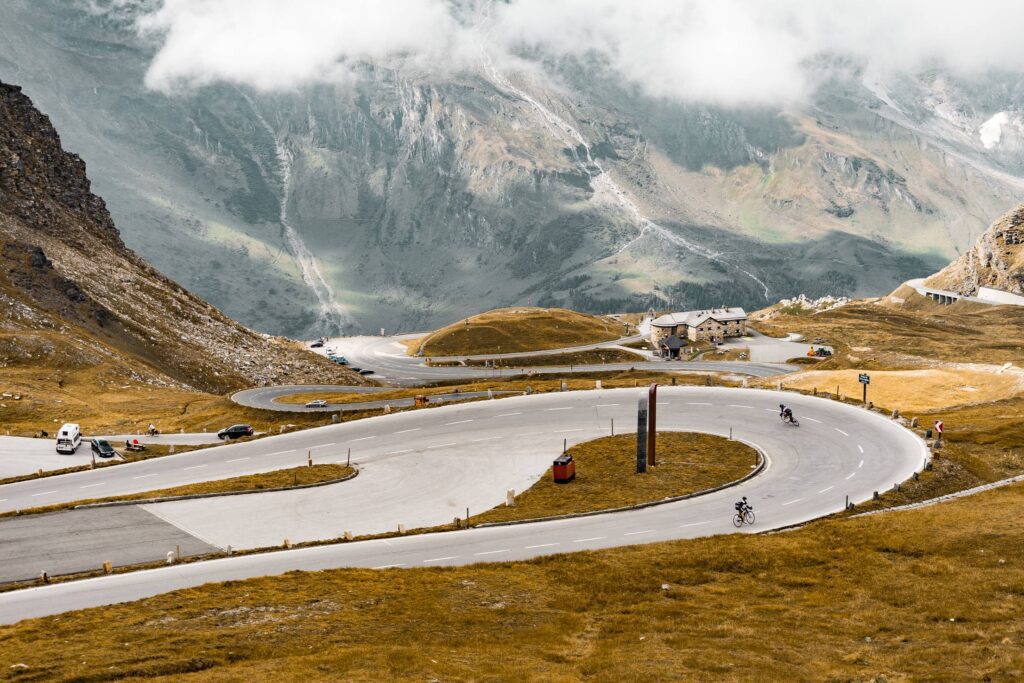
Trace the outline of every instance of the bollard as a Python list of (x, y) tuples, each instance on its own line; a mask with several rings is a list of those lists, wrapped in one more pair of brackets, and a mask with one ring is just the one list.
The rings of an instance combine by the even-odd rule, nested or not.
[(560, 391), (563, 392), (567, 391), (567, 382), (563, 379), (560, 384)]
[(730, 427), (729, 432), (729, 439), (730, 441), (733, 440), (733, 429), (734, 428)]
[(615, 432), (614, 431), (614, 418), (611, 418), (611, 436), (614, 436)]
[(671, 379), (671, 384), (672, 386), (676, 386), (677, 384), (677, 379), (674, 375)]
[(231, 544), (227, 545), (226, 552), (229, 556), (233, 554), (233, 548)]
[(405, 530), (405, 525), (400, 523), (399, 525), (398, 523), (398, 533), (400, 534), (404, 534), (406, 529)]
[(91, 455), (91, 460), (90, 469), (94, 469), (96, 464), (95, 455), (93, 452)]
[(180, 561), (181, 559), (181, 554), (180, 545), (176, 545), (175, 553), (176, 559), (176, 560)]
[(850, 508), (850, 504), (849, 497), (850, 496), (846, 495), (844, 509), (848, 509)]
[(331, 415), (332, 423), (337, 423), (338, 421), (338, 413), (337, 415), (336, 413)]
[(917, 428), (919, 425), (919, 418), (915, 417), (911, 419), (911, 425), (910, 423), (911, 428)]
[(311, 467), (312, 465), (311, 451), (307, 451), (307, 466)]
[(112, 570), (112, 565), (110, 561), (104, 561), (102, 565), (102, 568), (105, 574), (110, 574)]
[(515, 506), (515, 489), (509, 489), (506, 493), (506, 506), (511, 507)]
[(346, 464), (347, 468), (351, 463), (351, 449), (349, 446), (348, 450)]
[(891, 418), (893, 419), (897, 419), (900, 417), (900, 413), (898, 409), (893, 409), (891, 414)]
[(453, 520), (453, 526), (457, 529), (463, 528), (462, 527), (462, 520), (460, 517), (456, 516)]
[(175, 559), (174, 551), (168, 551), (166, 555), (166, 564), (170, 565), (174, 565)]
[(602, 382), (599, 378), (595, 383), (595, 389), (599, 389), (598, 390), (602, 389)]
[(284, 425), (280, 425), (279, 428), (279, 434), (283, 434), (285, 430), (285, 426)]
[(291, 539), (285, 538), (283, 542), (283, 547), (287, 549), (289, 549), (293, 546), (290, 540)]
[(175, 452), (175, 447), (173, 444), (169, 446), (168, 454), (174, 454)]
[(567, 438), (563, 438), (563, 454), (565, 454), (567, 450)]
[(919, 473), (915, 471), (912, 476), (913, 476), (914, 481), (918, 481), (919, 479)]
[(390, 404), (385, 404), (383, 410), (384, 414), (390, 414), (391, 412), (391, 408)]
[(44, 570), (42, 570), (40, 575), (40, 579), (42, 583), (47, 583), (49, 582), (49, 578), (48, 573)]
[(351, 531), (347, 530), (343, 533), (343, 536), (344, 540), (349, 541), (353, 540), (353, 535)]
[(494, 397), (493, 390), (489, 388), (487, 391), (487, 398), (489, 399), (493, 399)]
[(813, 388), (812, 389), (812, 396), (817, 396), (817, 388), (815, 387)]
[(37, 476), (42, 477), (43, 475), (43, 470), (41, 467), (38, 471)]
[(873, 494), (873, 499), (875, 500), (879, 500), (880, 496), (878, 491), (874, 491)]

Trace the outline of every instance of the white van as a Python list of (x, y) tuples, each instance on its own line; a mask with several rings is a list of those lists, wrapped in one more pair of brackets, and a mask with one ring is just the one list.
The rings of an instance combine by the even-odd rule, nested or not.
[(62, 454), (74, 454), (81, 443), (81, 434), (79, 424), (67, 423), (62, 426), (58, 432), (56, 443), (56, 452)]

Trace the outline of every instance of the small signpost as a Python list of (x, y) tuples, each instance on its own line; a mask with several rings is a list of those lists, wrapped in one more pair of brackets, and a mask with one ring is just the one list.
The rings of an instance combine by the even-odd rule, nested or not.
[(645, 395), (641, 395), (638, 402), (637, 425), (637, 439), (636, 470), (637, 474), (646, 472), (647, 466), (647, 435), (646, 435), (648, 416), (648, 397)]
[(863, 387), (863, 397), (862, 401), (866, 406), (867, 402), (867, 387), (870, 382), (870, 376), (865, 373), (859, 373), (859, 381)]

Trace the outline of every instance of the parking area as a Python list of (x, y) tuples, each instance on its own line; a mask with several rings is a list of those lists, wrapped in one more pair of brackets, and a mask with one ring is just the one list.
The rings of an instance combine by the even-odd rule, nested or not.
[(35, 473), (39, 470), (49, 471), (89, 464), (91, 460), (90, 445), (84, 440), (74, 455), (63, 455), (55, 452), (55, 439), (0, 436), (0, 479)]

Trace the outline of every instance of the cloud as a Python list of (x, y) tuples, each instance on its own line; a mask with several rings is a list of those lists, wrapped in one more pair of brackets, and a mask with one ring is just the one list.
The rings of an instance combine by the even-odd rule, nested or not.
[(146, 78), (148, 87), (165, 91), (220, 82), (245, 84), (263, 90), (286, 90), (316, 82), (341, 82), (353, 78), (354, 68), (363, 61), (440, 72), (475, 68), (483, 50), (503, 69), (523, 65), (514, 55), (597, 57), (615, 73), (651, 95), (728, 105), (791, 103), (809, 95), (815, 83), (810, 63), (823, 54), (849, 57), (879, 73), (910, 72), (936, 63), (966, 74), (992, 68), (1024, 72), (1024, 41), (1019, 40), (1019, 27), (1024, 25), (1024, 3), (1013, 0), (860, 0), (856, 3), (822, 0), (512, 0), (496, 3), (474, 0), (165, 0), (161, 8), (144, 14), (137, 25), (159, 44)]

